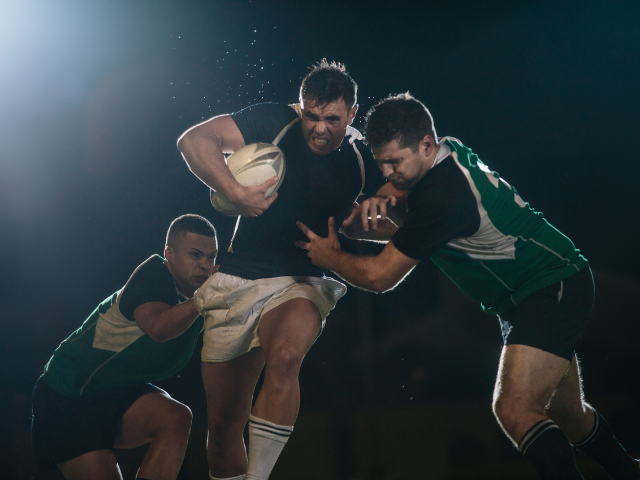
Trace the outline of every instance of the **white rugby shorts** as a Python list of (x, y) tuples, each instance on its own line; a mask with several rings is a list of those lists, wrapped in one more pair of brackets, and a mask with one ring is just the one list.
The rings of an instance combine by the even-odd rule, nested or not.
[(320, 313), (324, 327), (326, 317), (346, 291), (346, 286), (340, 282), (328, 277), (279, 277), (254, 280), (248, 280), (237, 276), (216, 272), (198, 289), (193, 298), (198, 310), (205, 320), (201, 358), (203, 362), (216, 363), (228, 361), (239, 356), (260, 345), (258, 333), (260, 317), (272, 309), (293, 298), (306, 298), (316, 305)]

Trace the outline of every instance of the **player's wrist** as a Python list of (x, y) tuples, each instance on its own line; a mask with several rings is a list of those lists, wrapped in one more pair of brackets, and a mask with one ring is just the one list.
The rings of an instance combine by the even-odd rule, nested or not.
[(229, 201), (235, 205), (238, 204), (243, 204), (246, 197), (246, 188), (241, 185), (234, 179), (230, 183), (227, 189), (228, 191), (223, 193), (229, 200)]
[(342, 270), (342, 266), (344, 265), (345, 259), (349, 255), (341, 250), (333, 250), (327, 258), (327, 268), (338, 273)]

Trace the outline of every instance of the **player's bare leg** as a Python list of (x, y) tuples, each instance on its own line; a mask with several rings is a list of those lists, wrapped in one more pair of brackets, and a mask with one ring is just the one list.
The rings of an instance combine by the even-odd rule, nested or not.
[(585, 402), (581, 382), (577, 357), (574, 356), (573, 360), (566, 374), (560, 382), (551, 399), (546, 410), (547, 415), (557, 424), (572, 444), (577, 443), (585, 439), (594, 427), (594, 415), (592, 407)]
[(619, 443), (606, 419), (590, 405), (585, 401), (581, 382), (580, 367), (577, 358), (573, 358), (570, 369), (557, 388), (547, 408), (548, 415), (560, 427), (574, 447), (600, 465), (613, 479), (640, 479), (640, 470), (638, 461), (629, 455), (623, 446)]
[(92, 451), (57, 465), (67, 480), (87, 480), (91, 479), (98, 480), (123, 480), (118, 466), (116, 458), (112, 450), (101, 450), (97, 451)]
[(134, 448), (151, 442), (138, 471), (137, 477), (155, 480), (172, 480), (176, 478), (182, 465), (191, 427), (192, 415), (189, 408), (173, 399), (165, 393), (155, 392), (141, 396), (127, 411), (122, 419), (116, 438), (115, 448)]
[[(503, 429), (543, 478), (556, 479), (582, 479), (575, 462), (572, 446), (558, 427), (547, 415), (546, 408), (554, 392), (567, 373), (571, 363), (568, 360), (545, 351), (523, 345), (508, 345), (503, 348), (494, 395), (493, 405), (495, 414)], [(575, 407), (581, 412), (581, 397), (579, 388), (565, 394), (576, 398), (566, 403), (565, 408)], [(579, 413), (575, 411), (574, 416), (579, 418)]]
[[(172, 480), (176, 478), (181, 467), (190, 431), (192, 417), (189, 408), (174, 400), (165, 393), (156, 392), (143, 395), (124, 414), (118, 428), (114, 447), (123, 449), (136, 447), (152, 442), (142, 462), (138, 472), (138, 477), (156, 480)], [(57, 465), (68, 480), (121, 480), (122, 478), (113, 450), (101, 450), (88, 453)]]
[[(506, 345), (502, 352), (494, 394), (494, 411), (502, 427), (515, 444), (519, 442), (530, 427), (539, 421), (548, 418), (547, 407), (552, 396), (562, 381), (569, 377), (571, 363), (565, 359), (541, 350), (523, 345)], [(572, 415), (582, 414), (581, 393), (573, 381), (571, 384), (567, 384), (561, 393), (565, 411), (572, 408), (578, 410)]]
[(246, 480), (266, 480), (291, 433), (298, 413), (300, 402), (300, 394), (298, 375), (303, 358), (313, 343), (321, 327), (321, 318), (317, 308), (309, 299), (297, 298), (286, 302), (263, 315), (260, 322), (259, 335), (265, 358), (265, 380), (255, 403), (249, 422), (249, 462)]
[(279, 425), (293, 425), (298, 413), (300, 402), (300, 393), (298, 376), (302, 361), (319, 333), (321, 325), (320, 313), (315, 305), (309, 300), (302, 298), (295, 298), (269, 311), (260, 320), (259, 335), (265, 358), (265, 379), (254, 406), (252, 415)]
[(218, 363), (202, 363), (202, 377), (207, 399), (207, 407), (209, 431), (207, 445), (207, 456), (211, 475), (216, 478), (231, 478), (247, 472), (247, 457), (243, 437), (243, 432), (250, 414), (254, 388), (264, 364), (262, 348), (255, 348), (249, 352), (228, 362)]

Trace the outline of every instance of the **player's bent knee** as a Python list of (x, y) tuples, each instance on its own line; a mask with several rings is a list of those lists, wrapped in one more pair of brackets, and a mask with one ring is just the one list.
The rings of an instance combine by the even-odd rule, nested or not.
[(172, 401), (172, 405), (161, 415), (161, 419), (165, 424), (166, 428), (170, 429), (175, 434), (188, 436), (191, 428), (193, 416), (189, 407), (176, 401)]
[(299, 347), (288, 342), (281, 344), (270, 350), (266, 360), (267, 368), (276, 368), (285, 373), (297, 373), (304, 357), (304, 353)]

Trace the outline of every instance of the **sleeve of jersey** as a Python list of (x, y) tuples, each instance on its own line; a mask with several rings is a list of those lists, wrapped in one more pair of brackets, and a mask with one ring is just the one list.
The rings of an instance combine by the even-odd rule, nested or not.
[(127, 283), (121, 296), (119, 305), (121, 313), (130, 321), (135, 321), (133, 313), (137, 307), (145, 303), (156, 302), (161, 302), (172, 306), (178, 304), (178, 299), (173, 279), (171, 275), (163, 264), (163, 260), (158, 256), (154, 255), (142, 264), (134, 273)]
[(233, 114), (232, 117), (243, 136), (245, 144), (249, 144), (259, 142), (271, 143), (281, 131), (286, 126), (297, 117), (297, 113), (290, 106), (280, 103), (263, 103), (250, 106)]
[(365, 172), (365, 186), (363, 192), (364, 195), (369, 196), (375, 195), (377, 192), (386, 182), (378, 165), (376, 160), (375, 160), (369, 147), (363, 144), (363, 142), (358, 142), (357, 146), (361, 154), (363, 161)]
[(409, 210), (405, 223), (392, 237), (393, 244), (400, 252), (414, 259), (425, 260), (430, 258), (433, 253), (455, 238), (468, 237), (477, 231), (480, 225), (480, 216), (475, 198), (466, 178), (450, 157), (428, 173), (430, 178), (409, 195)]

